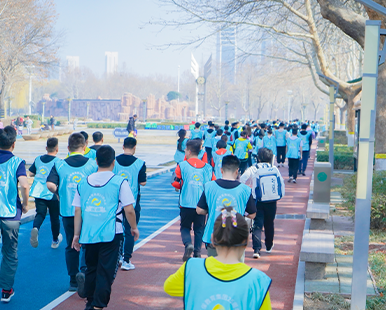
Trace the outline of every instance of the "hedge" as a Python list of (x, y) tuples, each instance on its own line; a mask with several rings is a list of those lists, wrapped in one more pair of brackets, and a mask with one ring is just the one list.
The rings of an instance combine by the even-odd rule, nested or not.
[[(354, 148), (346, 145), (338, 144), (334, 144), (334, 152), (343, 153), (352, 153), (354, 152)], [(325, 147), (325, 151), (329, 151), (329, 144), (326, 144)]]
[[(341, 170), (354, 170), (354, 162), (353, 153), (351, 152), (334, 152), (334, 169)], [(317, 161), (320, 162), (328, 162), (329, 160), (329, 152), (327, 151), (317, 151)]]

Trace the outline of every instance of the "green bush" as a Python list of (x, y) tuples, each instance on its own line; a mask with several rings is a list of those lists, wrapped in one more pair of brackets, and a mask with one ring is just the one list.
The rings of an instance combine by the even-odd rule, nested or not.
[[(353, 153), (351, 152), (334, 152), (334, 169), (341, 170), (354, 170), (354, 162)], [(318, 151), (317, 154), (317, 161), (320, 162), (328, 162), (329, 160), (329, 152), (327, 151)]]
[[(345, 153), (353, 153), (354, 149), (353, 147), (348, 147), (347, 145), (339, 144), (334, 144), (334, 152)], [(329, 151), (329, 144), (326, 144), (325, 147), (325, 151)]]
[[(386, 230), (386, 186), (385, 188), (386, 180), (386, 171), (374, 171), (373, 178), (372, 202), (371, 205), (371, 216), (370, 225), (372, 229), (379, 229)], [(344, 184), (341, 190), (341, 194), (345, 201), (342, 205), (354, 212), (355, 210), (356, 193), (357, 177), (357, 173), (351, 176), (344, 179)]]

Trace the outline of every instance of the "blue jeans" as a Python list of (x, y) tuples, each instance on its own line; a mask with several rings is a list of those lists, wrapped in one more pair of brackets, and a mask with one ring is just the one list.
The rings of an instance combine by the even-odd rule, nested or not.
[(304, 173), (307, 167), (307, 165), (309, 157), (309, 151), (303, 151), (302, 154), (302, 158), (299, 162), (299, 171), (300, 173)]
[[(128, 263), (132, 257), (132, 255), (134, 248), (134, 236), (132, 236), (131, 231), (131, 227), (129, 223), (126, 218), (125, 213), (124, 214), (123, 218), (124, 238), (124, 244), (123, 251), (124, 261)], [(141, 208), (138, 201), (135, 208), (136, 219), (136, 223), (138, 224), (140, 217), (140, 212)]]

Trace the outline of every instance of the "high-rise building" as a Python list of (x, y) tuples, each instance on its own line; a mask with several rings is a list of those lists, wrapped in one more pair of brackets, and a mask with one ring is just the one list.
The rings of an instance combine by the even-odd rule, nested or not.
[(79, 56), (66, 56), (67, 64), (67, 66), (69, 70), (73, 70), (79, 68)]
[(237, 63), (236, 59), (237, 55), (237, 27), (229, 27), (219, 31), (217, 37), (217, 43), (216, 60), (218, 67), (216, 72), (220, 75), (219, 78), (225, 78), (232, 83), (236, 83)]
[(118, 66), (118, 52), (105, 52), (105, 72), (107, 76), (109, 76), (114, 73), (117, 72)]

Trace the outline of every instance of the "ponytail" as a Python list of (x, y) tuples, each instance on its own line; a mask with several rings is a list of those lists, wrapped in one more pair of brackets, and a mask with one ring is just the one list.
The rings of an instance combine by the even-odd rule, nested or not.
[(182, 144), (185, 139), (186, 134), (186, 130), (184, 129), (180, 129), (178, 132), (179, 139), (178, 140), (178, 145), (177, 147), (178, 151), (184, 152), (184, 150), (182, 148)]

